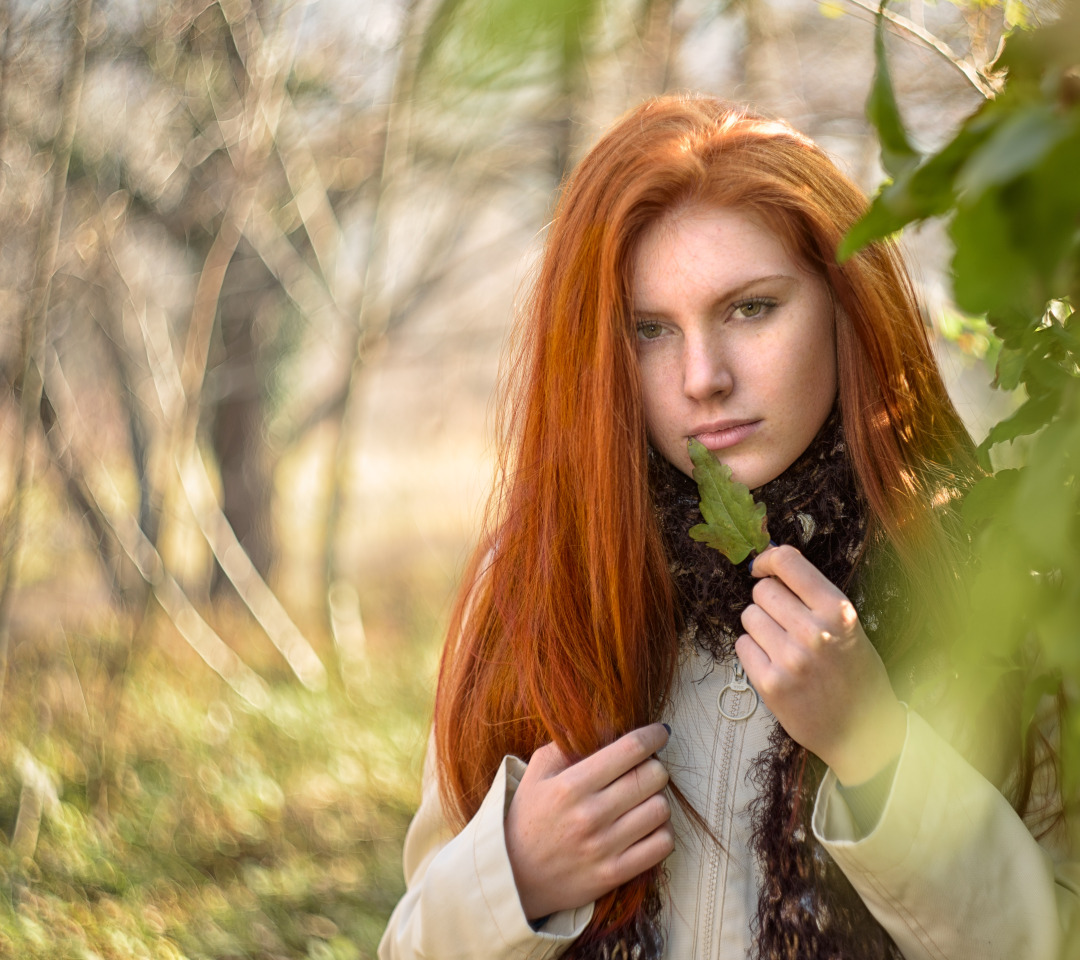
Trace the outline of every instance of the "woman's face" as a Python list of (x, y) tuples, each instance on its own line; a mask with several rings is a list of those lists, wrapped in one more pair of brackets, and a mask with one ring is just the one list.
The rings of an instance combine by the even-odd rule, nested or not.
[(781, 475), (810, 444), (831, 410), (837, 387), (834, 311), (826, 283), (791, 256), (777, 237), (738, 209), (695, 205), (654, 223), (640, 239), (633, 261), (633, 310), (648, 437), (653, 446), (686, 475), (693, 471), (686, 444), (694, 436), (732, 469), (734, 478), (753, 489)]

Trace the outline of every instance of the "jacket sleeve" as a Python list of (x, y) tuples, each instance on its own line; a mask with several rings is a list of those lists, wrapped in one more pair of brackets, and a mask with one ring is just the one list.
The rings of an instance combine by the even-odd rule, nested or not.
[(517, 757), (505, 757), (478, 812), (459, 834), (455, 835), (445, 815), (439, 795), (432, 745), (430, 741), (424, 771), (421, 803), (406, 835), (403, 859), (407, 891), (392, 914), (379, 947), (379, 960), (507, 960), (521, 958), (540, 960), (558, 957), (584, 930), (592, 916), (593, 905), (550, 915), (539, 930), (534, 930), (526, 918), (518, 896), (507, 851), (503, 824), (507, 809), (526, 767)]
[(1057, 960), (1080, 898), (1080, 865), (1068, 858), (1067, 844), (1038, 843), (999, 790), (972, 767), (917, 714), (909, 710), (907, 736), (881, 814), (868, 834), (861, 834), (830, 770), (819, 788), (813, 816), (813, 830), (875, 916), (893, 938), (907, 960)]

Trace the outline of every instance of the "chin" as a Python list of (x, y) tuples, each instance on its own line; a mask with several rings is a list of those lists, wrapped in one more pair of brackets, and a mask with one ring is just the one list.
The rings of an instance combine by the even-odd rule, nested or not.
[(734, 480), (745, 485), (750, 489), (754, 490), (770, 482), (780, 476), (790, 464), (781, 466), (757, 463), (740, 464), (737, 458), (732, 461), (723, 461), (731, 467)]

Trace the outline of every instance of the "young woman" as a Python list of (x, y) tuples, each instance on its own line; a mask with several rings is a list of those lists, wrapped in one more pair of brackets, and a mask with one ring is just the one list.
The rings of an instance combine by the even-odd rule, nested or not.
[[(879, 243), (837, 265), (837, 244), (866, 206), (860, 193), (811, 142), (790, 128), (707, 99), (663, 98), (631, 111), (595, 146), (565, 185), (520, 334), (522, 349), (510, 388), (501, 480), (456, 609), (442, 666), (421, 805), (404, 846), (407, 893), (393, 914), (380, 949), (381, 958), (656, 957), (778, 960), (1056, 957), (1080, 887), (1054, 818), (1054, 779), (1020, 739), (1015, 699), (1002, 685), (974, 731), (956, 697), (948, 645), (964, 550), (953, 501), (977, 475), (971, 442), (944, 390), (909, 282), (893, 247)], [(774, 548), (739, 566), (686, 534), (701, 518), (686, 443), (696, 437), (765, 503)]]

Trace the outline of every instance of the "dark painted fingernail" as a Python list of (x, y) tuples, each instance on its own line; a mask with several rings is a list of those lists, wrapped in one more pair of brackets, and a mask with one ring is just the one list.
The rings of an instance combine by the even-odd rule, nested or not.
[[(760, 554), (754, 554), (749, 561), (749, 570), (752, 576), (753, 575), (754, 565)], [(769, 543), (769, 547), (777, 547), (778, 545), (776, 542), (770, 539)]]
[(662, 723), (666, 730), (669, 735), (671, 734), (671, 729), (670, 725), (666, 723)]

